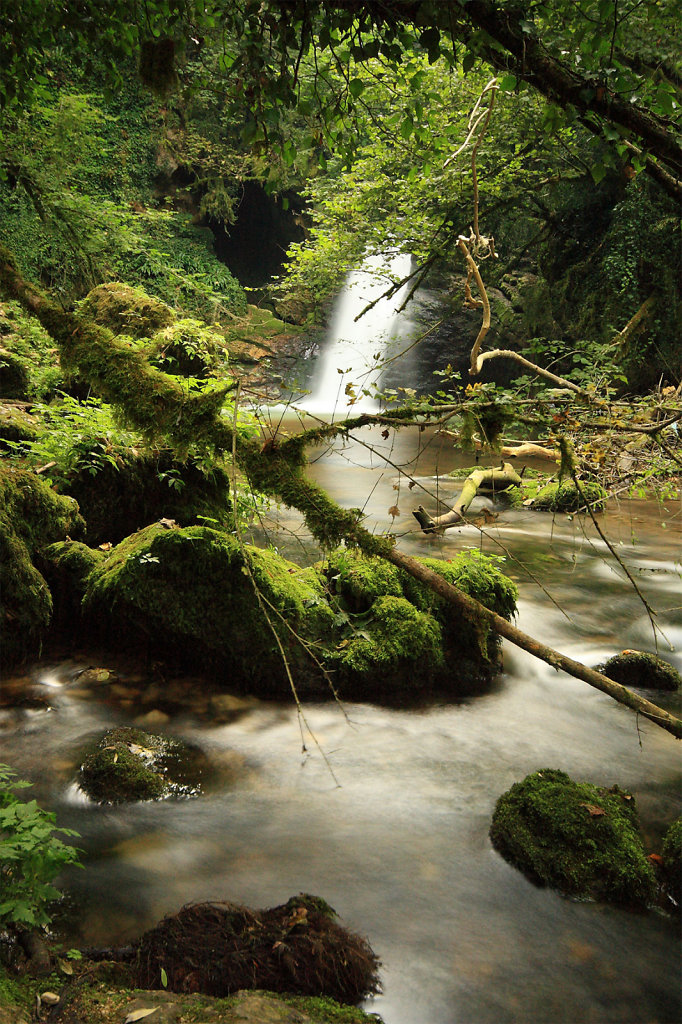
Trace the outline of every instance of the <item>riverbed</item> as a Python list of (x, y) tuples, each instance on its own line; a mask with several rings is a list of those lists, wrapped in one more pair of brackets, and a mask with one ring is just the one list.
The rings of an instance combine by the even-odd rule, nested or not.
[[(160, 729), (201, 746), (217, 768), (201, 797), (105, 808), (86, 801), (73, 780), (86, 745), (112, 725), (133, 723), (141, 709), (112, 700), (105, 688), (82, 692), (76, 673), (89, 662), (86, 637), (68, 658), (32, 667), (25, 677), (46, 703), (0, 711), (0, 758), (35, 784), (35, 795), (67, 826), (79, 830), (87, 870), (66, 874), (67, 909), (63, 925), (72, 944), (123, 943), (190, 900), (224, 899), (259, 907), (276, 905), (301, 890), (324, 896), (348, 926), (366, 935), (382, 961), (383, 994), (367, 1005), (389, 1024), (578, 1024), (676, 1024), (682, 1012), (679, 987), (679, 922), (657, 910), (640, 913), (566, 898), (531, 884), (492, 849), (487, 833), (495, 801), (513, 782), (542, 767), (560, 768), (575, 778), (630, 789), (637, 799), (649, 850), (658, 850), (664, 830), (680, 812), (682, 773), (678, 741), (595, 690), (505, 644), (503, 673), (487, 693), (455, 703), (407, 709), (329, 702), (305, 706), (305, 723), (291, 705), (260, 703), (220, 726), (192, 712), (175, 713)], [(591, 666), (623, 648), (654, 649), (656, 643), (644, 604), (583, 517), (551, 516), (524, 509), (503, 512), (488, 531), (465, 526), (433, 539), (420, 533), (410, 511), (419, 502), (434, 510), (458, 491), (448, 472), (471, 461), (447, 439), (419, 429), (383, 438), (375, 427), (330, 451), (319, 449), (310, 473), (346, 506), (363, 507), (371, 529), (391, 529), (409, 553), (449, 558), (463, 548), (479, 547), (504, 559), (501, 567), (520, 584), (519, 627)], [(615, 502), (599, 521), (658, 614), (658, 653), (682, 670), (682, 517), (679, 496), (664, 500)], [(294, 513), (275, 511), (258, 532), (296, 560), (315, 555)], [(680, 694), (646, 694), (679, 715)]]

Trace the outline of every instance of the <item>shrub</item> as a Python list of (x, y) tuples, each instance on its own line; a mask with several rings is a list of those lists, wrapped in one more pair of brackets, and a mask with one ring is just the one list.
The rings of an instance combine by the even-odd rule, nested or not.
[(56, 833), (71, 838), (78, 834), (70, 829), (57, 828), (55, 815), (40, 808), (35, 800), (22, 802), (14, 791), (29, 787), (30, 783), (23, 781), (12, 781), (16, 774), (7, 766), (0, 763), (0, 881), (3, 885), (0, 900), (0, 927), (8, 924), (21, 926), (40, 927), (50, 923), (49, 904), (60, 897), (62, 893), (51, 884), (63, 868), (71, 864), (79, 865), (79, 851), (56, 837)]

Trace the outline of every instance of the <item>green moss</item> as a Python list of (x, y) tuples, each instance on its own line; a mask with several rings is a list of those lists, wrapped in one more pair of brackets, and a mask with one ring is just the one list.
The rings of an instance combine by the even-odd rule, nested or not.
[(39, 399), (48, 398), (56, 388), (65, 388), (65, 379), (61, 369), (57, 350), (53, 341), (36, 318), (25, 311), (18, 302), (13, 301), (0, 305), (0, 394), (6, 397)]
[(680, 817), (669, 828), (664, 838), (662, 854), (666, 888), (677, 904), (678, 910), (682, 905), (682, 817)]
[(540, 489), (532, 504), (534, 509), (556, 512), (573, 512), (584, 511), (587, 502), (595, 513), (604, 511), (608, 495), (604, 488), (598, 482), (588, 481), (580, 481), (580, 492), (574, 482), (551, 483)]
[(329, 554), (324, 570), (332, 592), (337, 594), (351, 612), (360, 613), (367, 611), (379, 597), (391, 596), (396, 597), (404, 597), (400, 570), (378, 557), (366, 557), (345, 549), (339, 549)]
[(25, 360), (15, 353), (0, 345), (0, 397), (7, 398), (23, 398), (28, 394), (29, 372)]
[(179, 657), (234, 675), (230, 682), (266, 694), (285, 695), (289, 692), (279, 647), (267, 619), (267, 613), (303, 690), (308, 676), (320, 674), (295, 634), (314, 646), (332, 634), (333, 614), (325, 599), (322, 578), (288, 562), (274, 551), (246, 546), (250, 572), (257, 585), (264, 606), (258, 600), (238, 542), (233, 536), (205, 527), (167, 529), (154, 524), (120, 543), (90, 579), (86, 600), (89, 608), (105, 612), (113, 636), (126, 635), (131, 639), (145, 636), (148, 642), (177, 653)]
[(10, 445), (2, 445), (3, 441), (13, 442), (26, 441), (30, 442), (36, 440), (41, 432), (36, 419), (27, 412), (21, 406), (12, 404), (0, 404), (0, 447), (10, 448)]
[(37, 656), (52, 615), (52, 599), (46, 582), (34, 563), (35, 558), (47, 544), (83, 528), (83, 523), (74, 500), (56, 495), (38, 476), (0, 461), (0, 657), (5, 664), (13, 663), (28, 655)]
[(652, 654), (644, 652), (628, 650), (612, 657), (598, 669), (609, 678), (623, 685), (672, 691), (677, 691), (682, 681), (680, 674), (672, 665)]
[(78, 781), (84, 792), (97, 802), (115, 804), (125, 802), (160, 799), (173, 794), (179, 795), (194, 791), (184, 781), (184, 746), (179, 740), (147, 733), (142, 730), (122, 727), (109, 731), (102, 738), (96, 750), (86, 757), (79, 771)]
[(191, 376), (197, 378), (204, 378), (209, 375), (216, 375), (226, 369), (227, 353), (223, 336), (199, 320), (186, 318), (177, 321), (156, 334), (148, 350), (150, 363), (167, 373), (178, 376)]
[[(227, 470), (216, 464), (210, 473), (204, 473), (191, 458), (184, 462), (174, 458), (169, 450), (147, 450), (142, 452), (128, 445), (107, 443), (105, 439), (92, 438), (93, 460), (88, 459), (87, 452), (83, 453), (79, 467), (62, 484), (62, 490), (75, 498), (86, 521), (86, 539), (91, 545), (106, 542), (116, 543), (142, 527), (163, 518), (176, 520), (180, 525), (194, 525), (202, 516), (224, 527), (232, 522), (231, 483)], [(106, 458), (101, 457), (102, 444), (106, 450)]]
[(441, 629), (432, 615), (419, 611), (403, 597), (387, 596), (377, 598), (372, 605), (369, 615), (342, 647), (338, 660), (348, 688), (351, 684), (351, 673), (353, 690), (357, 685), (367, 694), (385, 693), (388, 697), (404, 693), (414, 697), (432, 681), (444, 663)]
[(78, 310), (80, 315), (109, 330), (114, 334), (122, 334), (137, 338), (151, 338), (157, 331), (170, 325), (174, 319), (174, 314), (171, 308), (159, 299), (146, 293), (143, 289), (116, 282), (97, 286), (78, 304)]
[(616, 787), (610, 790), (599, 788), (589, 783), (575, 783), (562, 771), (547, 769), (528, 776), (500, 797), (494, 811), (490, 833), (493, 844), (504, 857), (533, 880), (550, 886), (570, 895), (638, 905), (646, 904), (653, 898), (655, 887), (653, 871), (644, 853), (639, 833), (634, 798)]

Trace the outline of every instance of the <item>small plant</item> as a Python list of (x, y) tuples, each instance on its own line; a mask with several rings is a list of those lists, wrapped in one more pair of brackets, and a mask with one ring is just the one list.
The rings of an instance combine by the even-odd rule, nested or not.
[(22, 802), (14, 791), (31, 786), (27, 781), (13, 781), (15, 774), (7, 765), (0, 764), (0, 927), (10, 925), (40, 927), (50, 923), (49, 904), (60, 897), (62, 893), (51, 884), (63, 868), (71, 864), (79, 865), (79, 851), (56, 837), (57, 833), (69, 838), (79, 835), (71, 829), (57, 828), (55, 815), (40, 808), (35, 800)]

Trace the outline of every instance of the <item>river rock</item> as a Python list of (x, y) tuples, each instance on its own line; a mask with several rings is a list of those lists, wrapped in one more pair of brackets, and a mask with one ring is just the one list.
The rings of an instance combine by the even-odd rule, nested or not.
[(610, 679), (626, 686), (673, 691), (678, 691), (682, 682), (682, 678), (677, 670), (666, 661), (650, 653), (632, 650), (626, 650), (609, 659), (599, 667), (600, 671)]
[(106, 733), (97, 747), (82, 763), (78, 778), (81, 789), (96, 802), (113, 804), (135, 801), (160, 799), (172, 795), (196, 795), (200, 790), (200, 779), (205, 763), (204, 755), (199, 751), (188, 747), (178, 739), (150, 734), (139, 729), (117, 728)]
[(534, 881), (557, 889), (567, 895), (635, 905), (645, 905), (653, 899), (656, 884), (652, 867), (645, 855), (638, 829), (638, 817), (633, 796), (615, 786), (610, 789), (572, 780), (562, 770), (544, 769), (528, 776), (500, 797), (493, 815), (490, 834), (493, 844), (503, 857)]

